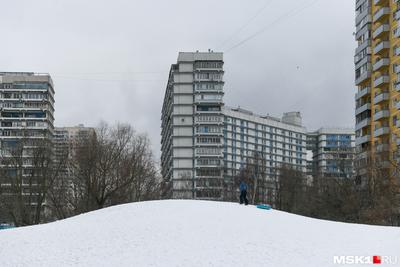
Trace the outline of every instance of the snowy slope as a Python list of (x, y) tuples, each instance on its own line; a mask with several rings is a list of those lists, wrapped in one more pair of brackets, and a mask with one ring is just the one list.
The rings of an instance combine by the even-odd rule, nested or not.
[(307, 218), (273, 210), (269, 211), (257, 209), (253, 206), (243, 206), (233, 203), (198, 201), (171, 200), (144, 202), (117, 206), (89, 213), (58, 222), (35, 226), (0, 231), (0, 266), (165, 266), (319, 266), (340, 266), (333, 264), (333, 255), (359, 255), (364, 256), (381, 255), (400, 256), (400, 228), (379, 227), (331, 222)]

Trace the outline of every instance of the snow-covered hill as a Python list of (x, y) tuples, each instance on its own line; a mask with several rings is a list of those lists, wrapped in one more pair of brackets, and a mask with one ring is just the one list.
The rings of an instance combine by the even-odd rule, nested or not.
[(135, 203), (117, 206), (89, 213), (58, 222), (35, 226), (0, 231), (0, 266), (176, 266), (316, 266), (320, 267), (335, 266), (333, 256), (370, 256), (377, 255), (400, 256), (400, 228), (371, 226), (331, 222), (307, 218), (273, 210), (269, 211), (257, 209), (253, 206), (243, 206), (233, 203), (198, 201), (171, 200)]

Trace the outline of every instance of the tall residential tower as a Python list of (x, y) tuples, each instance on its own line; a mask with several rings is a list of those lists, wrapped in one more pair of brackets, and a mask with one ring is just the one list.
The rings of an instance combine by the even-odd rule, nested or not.
[[(400, 97), (400, 81), (398, 77), (400, 72), (400, 29), (399, 25), (400, 13), (400, 0), (356, 0), (356, 32), (355, 36), (358, 43), (355, 53), (355, 82), (358, 90), (355, 96), (356, 104), (355, 114), (356, 118), (356, 146), (359, 153), (357, 165), (362, 167), (369, 155), (378, 155), (383, 168), (390, 168), (390, 162), (394, 157), (398, 142), (400, 123), (399, 119)], [(361, 176), (366, 170), (361, 168)]]
[(223, 117), (222, 112), (223, 100), (223, 53), (207, 52), (184, 53), (180, 52), (177, 63), (172, 65), (171, 67), (162, 110), (162, 152), (161, 161), (163, 178), (169, 181), (173, 198), (220, 198), (223, 179), (222, 173)]

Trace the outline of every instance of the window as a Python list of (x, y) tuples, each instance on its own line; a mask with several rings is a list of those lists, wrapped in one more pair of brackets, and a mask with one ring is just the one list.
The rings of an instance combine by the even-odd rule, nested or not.
[(200, 126), (196, 127), (196, 132), (201, 133), (221, 133), (222, 131), (222, 127), (216, 126)]

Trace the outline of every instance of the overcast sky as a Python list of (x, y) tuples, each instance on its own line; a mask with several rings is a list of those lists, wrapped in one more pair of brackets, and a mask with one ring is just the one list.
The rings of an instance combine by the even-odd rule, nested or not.
[(88, 126), (96, 126), (102, 119), (111, 123), (118, 121), (131, 123), (138, 131), (149, 133), (155, 154), (159, 155), (161, 108), (170, 64), (175, 63), (179, 51), (205, 51), (209, 48), (224, 52), (225, 86), (225, 104), (232, 106), (240, 106), (261, 114), (278, 116), (287, 111), (302, 111), (304, 125), (310, 130), (325, 126), (354, 127), (354, 69), (353, 58), (356, 45), (354, 38), (354, 0), (235, 0), (162, 0), (157, 1), (145, 0), (49, 0), (3, 1), (1, 11), (0, 71), (29, 71), (50, 73), (55, 84), (56, 98), (56, 126), (71, 126), (83, 123)]

